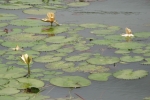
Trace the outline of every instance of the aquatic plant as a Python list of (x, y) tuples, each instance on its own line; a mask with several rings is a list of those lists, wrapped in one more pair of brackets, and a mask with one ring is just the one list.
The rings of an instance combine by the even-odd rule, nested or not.
[(32, 60), (32, 58), (27, 55), (29, 54), (25, 54), (21, 56), (21, 60), (26, 64), (27, 64), (28, 68), (28, 72), (27, 76), (30, 77), (30, 64)]
[(55, 19), (55, 14), (53, 12), (49, 12), (48, 14), (47, 12), (47, 18), (41, 19), (42, 21), (46, 22), (50, 22), (51, 23), (51, 27), (54, 22), (56, 25), (59, 25), (57, 21)]

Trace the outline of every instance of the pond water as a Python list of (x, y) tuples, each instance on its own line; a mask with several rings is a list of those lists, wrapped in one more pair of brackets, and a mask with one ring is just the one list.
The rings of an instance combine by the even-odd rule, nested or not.
[[(124, 29), (127, 27), (131, 29), (133, 33), (144, 32), (150, 32), (150, 11), (149, 13), (150, 5), (150, 1), (148, 0), (97, 0), (93, 1), (90, 1), (88, 6), (74, 7), (70, 7), (66, 9), (62, 9), (56, 10), (56, 18), (59, 23), (63, 25), (67, 25), (72, 28), (74, 24), (78, 28), (82, 28), (76, 33), (78, 37), (82, 37), (81, 42), (85, 41), (90, 44), (93, 41), (88, 41), (89, 39), (98, 40), (107, 40), (104, 35), (100, 36), (100, 35), (91, 34), (91, 31), (97, 30), (100, 28), (87, 28), (79, 27), (79, 25), (84, 24), (103, 24), (108, 26), (106, 27), (115, 26), (120, 27), (119, 31), (116, 31), (115, 35), (119, 35), (122, 39), (121, 34), (125, 32)], [(150, 75), (140, 79), (132, 80), (125, 80), (116, 78), (111, 75), (107, 82), (95, 81), (91, 80), (91, 85), (86, 87), (76, 88), (71, 91), (72, 96), (80, 98), (82, 100), (143, 100), (143, 98), (150, 96), (149, 89), (150, 83)], [(144, 57), (143, 60), (136, 62), (130, 62), (126, 64), (124, 62), (126, 61), (120, 61), (114, 64), (106, 64), (102, 66), (111, 69), (107, 72), (113, 73), (119, 70), (127, 69), (140, 70), (145, 70), (150, 72), (149, 64), (142, 64), (146, 58), (149, 58), (149, 56), (142, 56), (144, 55), (139, 53), (137, 54), (132, 52), (132, 49), (129, 54), (118, 54), (114, 52), (118, 50), (109, 45), (99, 45), (95, 45), (86, 50), (75, 50), (67, 55), (62, 57), (62, 61), (66, 61), (66, 58), (74, 55), (78, 55), (83, 53), (100, 54), (103, 56), (115, 57), (120, 58), (123, 56), (128, 55), (136, 56), (136, 55)], [(70, 88), (60, 87), (55, 86), (49, 83), (49, 81), (44, 81), (46, 85), (50, 85), (49, 87), (45, 88), (46, 89), (40, 93), (43, 95), (49, 96), (52, 98), (63, 98), (69, 96), (69, 92)], [(45, 18), (47, 14), (39, 15), (26, 14), (22, 12), (24, 9), (12, 10), (8, 10), (0, 8), (0, 13), (9, 13), (17, 15), (19, 19), (25, 19), (33, 17), (38, 19)], [(133, 38), (133, 42), (142, 43), (147, 46), (141, 47), (144, 49), (149, 46), (149, 38), (143, 38), (138, 40), (139, 36)], [(64, 72), (63, 76), (64, 75), (72, 75), (81, 76), (87, 79), (90, 73), (84, 72), (76, 72)], [(33, 63), (31, 69), (40, 68), (46, 70), (45, 65), (50, 62), (46, 63), (35, 61), (33, 57)], [(24, 29), (29, 27), (27, 26), (14, 26), (10, 24), (10, 25), (0, 28), (2, 31), (6, 28), (10, 30), (15, 28)], [(38, 57), (45, 55), (52, 55), (58, 53), (56, 48), (56, 50), (52, 51), (51, 49), (52, 53), (48, 51), (47, 52), (39, 51), (41, 53)], [(77, 36), (75, 35), (69, 34), (65, 32), (61, 32), (60, 34), (56, 34), (55, 36)], [(1, 45), (1, 50), (6, 50), (12, 46), (5, 46)], [(65, 46), (69, 48), (74, 48), (75, 44), (66, 44)], [(20, 47), (24, 47), (25, 50), (33, 49), (32, 46), (26, 47), (19, 45)], [(73, 63), (77, 65), (83, 61), (74, 61)], [(4, 36), (4, 40), (12, 39)], [(44, 44), (50, 45), (48, 44), (53, 44), (52, 42), (48, 42)], [(7, 60), (10, 61), (10, 59), (8, 59), (3, 61), (4, 65)], [(8, 21), (0, 21), (8, 23), (12, 20)], [(48, 26), (51, 24), (42, 22)], [(68, 3), (69, 1), (65, 0), (64, 2)], [(54, 71), (63, 71), (59, 69)], [(120, 42), (126, 42), (124, 38), (124, 40)], [(6, 56), (2, 56), (4, 60)], [(72, 30), (68, 32), (72, 33), (70, 32), (74, 30), (69, 29)], [(23, 67), (20, 64), (19, 67)], [(49, 98), (45, 100), (50, 100)], [(24, 67), (25, 69), (28, 67)], [(85, 45), (87, 44), (82, 43)], [(43, 35), (38, 35), (41, 36)]]

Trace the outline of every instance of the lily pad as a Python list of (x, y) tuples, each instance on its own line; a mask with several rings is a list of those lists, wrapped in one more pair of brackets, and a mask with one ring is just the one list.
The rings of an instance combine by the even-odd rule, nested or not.
[(59, 61), (57, 62), (47, 63), (49, 64), (45, 65), (46, 68), (55, 69), (62, 69), (72, 67), (74, 67), (75, 64), (70, 62)]
[(112, 30), (106, 30), (102, 29), (104, 30), (100, 29), (102, 30), (95, 30), (91, 31), (92, 34), (101, 35), (106, 35), (112, 34), (116, 33)]
[(109, 36), (105, 36), (104, 38), (110, 40), (122, 41), (126, 39), (120, 35), (107, 35)]
[(28, 71), (22, 68), (18, 68), (11, 66), (13, 67), (7, 67), (9, 68), (5, 67), (0, 67), (0, 78), (7, 78), (7, 79), (11, 78), (15, 78), (24, 77), (22, 76), (26, 75), (27, 72)]
[(91, 43), (99, 45), (110, 45), (116, 43), (117, 43), (117, 41), (109, 40), (95, 40), (91, 42)]
[(81, 61), (85, 60), (89, 58), (90, 54), (86, 53), (82, 53), (84, 54), (81, 54), (73, 56), (68, 57), (64, 60), (69, 61)]
[(42, 1), (40, 0), (31, 0), (33, 1), (29, 0), (25, 0), (27, 1), (21, 0), (11, 0), (10, 3), (19, 4), (25, 4), (29, 5), (42, 4)]
[(122, 42), (120, 43), (116, 43), (111, 45), (112, 47), (120, 49), (125, 49), (129, 50), (142, 48), (142, 47), (146, 45), (141, 43), (135, 42)]
[(90, 23), (87, 23), (85, 24), (80, 24), (81, 27), (88, 28), (104, 28), (108, 26), (101, 24)]
[(133, 71), (133, 69), (126, 69), (124, 70), (120, 70), (114, 73), (113, 72), (113, 76), (119, 79), (125, 79), (129, 80), (134, 79), (139, 79), (144, 77), (148, 75), (148, 72), (144, 70), (139, 70)]
[(47, 36), (41, 36), (30, 34), (16, 34), (18, 35), (15, 34), (13, 35), (7, 36), (3, 39), (7, 41), (18, 42), (18, 41), (25, 42), (32, 42), (41, 40), (45, 38)]
[(64, 45), (60, 44), (56, 44), (48, 45), (45, 44), (41, 45), (37, 45), (31, 48), (34, 50), (37, 51), (53, 51), (59, 49)]
[(121, 61), (128, 62), (135, 62), (142, 61), (144, 58), (140, 56), (132, 56), (134, 57), (130, 56), (123, 56), (119, 59), (121, 59)]
[(0, 20), (10, 20), (18, 18), (16, 17), (18, 16), (14, 14), (4, 13), (0, 13)]
[[(53, 26), (39, 27), (35, 27), (24, 29), (24, 32), (31, 33), (44, 34), (57, 34), (62, 33), (67, 31), (69, 27), (64, 25), (60, 25), (62, 26)], [(35, 26), (42, 26), (40, 25), (37, 23), (36, 22), (37, 25)], [(44, 22), (43, 21), (43, 23), (44, 23)]]
[(52, 62), (58, 61), (62, 59), (61, 57), (56, 57), (49, 55), (45, 55), (47, 56), (41, 56), (34, 59), (34, 61), (43, 63)]
[(67, 4), (72, 7), (77, 7), (88, 6), (90, 4), (87, 2), (75, 2)]
[(13, 10), (17, 9), (21, 9), (33, 7), (29, 5), (17, 4), (0, 4), (0, 8), (5, 9), (15, 9)]
[[(9, 23), (12, 25), (21, 26), (41, 26), (45, 24), (40, 20), (24, 19), (18, 19), (17, 20), (13, 20)], [(35, 30), (39, 30), (38, 29), (39, 28), (35, 29)], [(32, 30), (34, 30), (33, 28)], [(40, 32), (41, 31), (39, 31), (39, 32)]]
[(56, 77), (51, 79), (50, 82), (51, 84), (62, 87), (75, 87), (73, 88), (79, 87), (88, 86), (92, 83), (90, 81), (82, 77), (78, 76), (63, 76), (59, 77)]
[(119, 58), (115, 57), (109, 57), (105, 56), (107, 57), (100, 56), (100, 57), (91, 58), (87, 60), (88, 63), (96, 65), (102, 65), (113, 64), (119, 62)]
[(99, 81), (107, 81), (109, 77), (111, 74), (112, 73), (93, 73), (95, 74), (90, 74), (88, 77), (89, 79)]
[(45, 15), (49, 12), (56, 12), (54, 10), (44, 9), (27, 9), (23, 11), (23, 12), (27, 14), (40, 15)]
[(15, 88), (13, 88), (7, 87), (9, 88), (4, 88), (0, 90), (0, 95), (10, 95), (15, 94), (20, 92), (21, 91)]
[(0, 27), (4, 27), (8, 25), (8, 23), (0, 23)]
[(15, 97), (9, 96), (0, 96), (0, 100), (16, 100)]
[(34, 87), (39, 88), (44, 86), (44, 82), (40, 80), (29, 78), (18, 78), (20, 79), (16, 79), (22, 84), (22, 87), (21, 85), (22, 89), (31, 88), (29, 87)]
[(150, 36), (150, 32), (136, 32), (138, 33), (134, 33), (135, 37), (144, 38), (149, 38)]
[(115, 53), (120, 54), (126, 54), (130, 53), (130, 51), (125, 49), (122, 49), (115, 51)]
[(10, 82), (6, 79), (0, 79), (0, 86), (4, 85), (9, 83)]

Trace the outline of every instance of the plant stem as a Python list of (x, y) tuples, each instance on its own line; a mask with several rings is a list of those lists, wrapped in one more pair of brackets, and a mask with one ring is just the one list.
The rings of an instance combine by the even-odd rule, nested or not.
[(30, 77), (30, 65), (28, 64), (27, 63), (28, 67), (28, 77)]

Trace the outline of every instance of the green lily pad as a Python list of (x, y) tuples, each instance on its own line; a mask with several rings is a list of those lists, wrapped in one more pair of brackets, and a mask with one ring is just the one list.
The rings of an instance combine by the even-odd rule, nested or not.
[(8, 25), (8, 23), (0, 23), (0, 27), (4, 27)]
[(95, 74), (90, 74), (88, 77), (89, 79), (99, 81), (107, 81), (109, 77), (111, 74), (112, 73), (93, 73)]
[(142, 48), (142, 47), (146, 45), (141, 43), (135, 42), (122, 42), (120, 43), (116, 43), (111, 45), (112, 47), (120, 49), (125, 49), (129, 50)]
[(13, 10), (18, 9), (23, 9), (33, 7), (29, 5), (17, 4), (0, 4), (0, 8), (3, 9), (15, 9)]
[[(64, 25), (60, 25), (62, 26), (53, 26), (39, 27), (35, 27), (24, 29), (24, 32), (31, 33), (44, 34), (57, 34), (62, 33), (67, 31), (69, 27)], [(39, 25), (38, 22), (37, 25)], [(44, 22), (43, 21), (43, 23), (44, 23)], [(41, 26), (41, 25), (40, 24), (40, 26)]]
[[(47, 5), (40, 6), (36, 6), (37, 8), (41, 8), (44, 9), (42, 8), (48, 9), (57, 10), (61, 9), (65, 9), (69, 7), (68, 6), (63, 4), (57, 4), (53, 3), (53, 6)], [(55, 0), (55, 2), (56, 2), (56, 1)]]
[(43, 63), (52, 62), (58, 61), (62, 59), (61, 57), (56, 57), (49, 55), (45, 55), (47, 56), (41, 56), (34, 59), (34, 61)]
[(109, 71), (109, 68), (108, 68), (101, 66), (96, 66), (94, 65), (86, 64), (84, 65), (80, 65), (76, 67), (78, 71), (88, 72), (92, 73), (96, 73)]
[(91, 49), (90, 48), (90, 46), (86, 44), (78, 43), (79, 44), (75, 44), (74, 48), (76, 49), (74, 50), (83, 51)]
[(75, 2), (67, 4), (72, 7), (77, 7), (88, 6), (90, 4), (87, 2)]
[(146, 49), (147, 50), (140, 49), (136, 49), (131, 52), (136, 53), (140, 54), (142, 53), (146, 53), (150, 52), (150, 50)]
[(29, 5), (42, 4), (42, 1), (40, 0), (31, 0), (33, 1), (29, 0), (25, 0), (27, 1), (21, 0), (11, 0), (10, 3), (19, 4), (25, 4)]
[(136, 32), (138, 33), (134, 33), (135, 37), (144, 38), (149, 38), (150, 36), (150, 32)]
[(113, 64), (119, 62), (119, 58), (115, 57), (105, 57), (99, 56), (101, 57), (91, 58), (86, 61), (91, 64), (98, 65), (102, 65)]
[(64, 60), (69, 61), (81, 61), (85, 60), (89, 58), (90, 54), (86, 53), (82, 53), (84, 54), (81, 54), (73, 56), (68, 57)]
[(5, 67), (0, 67), (0, 78), (7, 78), (7, 79), (11, 78), (15, 78), (24, 77), (22, 76), (26, 75), (27, 72), (28, 71), (22, 68), (18, 68), (11, 66), (13, 67), (7, 67), (9, 68)]
[(122, 41), (126, 39), (122, 36), (120, 35), (107, 35), (109, 36), (105, 36), (104, 38), (110, 40)]
[(142, 61), (144, 58), (140, 56), (132, 56), (134, 57), (130, 56), (123, 56), (119, 59), (122, 61), (127, 62), (135, 62)]
[(57, 52), (64, 53), (70, 53), (74, 51), (73, 48), (63, 48), (58, 50), (57, 51)]
[(34, 50), (37, 51), (53, 51), (59, 49), (64, 45), (60, 44), (56, 44), (48, 45), (45, 44), (41, 45), (37, 45), (31, 48)]
[[(12, 25), (21, 26), (41, 26), (45, 24), (40, 20), (26, 19), (18, 19), (17, 20), (13, 20), (9, 23)], [(35, 30), (39, 30), (38, 29), (39, 28), (35, 29)], [(34, 30), (33, 28), (32, 30)], [(41, 31), (39, 31), (39, 32), (40, 32)]]
[(120, 54), (126, 54), (130, 53), (130, 51), (125, 49), (122, 49), (115, 51), (115, 53)]
[(79, 87), (88, 86), (92, 83), (90, 81), (82, 77), (78, 76), (63, 76), (59, 77), (56, 77), (51, 79), (50, 82), (51, 84), (62, 87), (75, 87), (73, 88)]
[(50, 96), (37, 95), (36, 95), (32, 97), (28, 100), (45, 100), (50, 98)]
[(118, 26), (110, 26), (108, 27), (107, 28), (107, 29), (115, 31), (120, 30), (120, 27)]
[(23, 12), (27, 14), (40, 15), (45, 15), (49, 12), (56, 12), (54, 10), (44, 9), (37, 9), (39, 10), (35, 9), (27, 9), (23, 11)]
[(110, 45), (116, 43), (117, 43), (117, 41), (109, 40), (95, 40), (91, 42), (91, 43), (99, 45)]
[(143, 60), (147, 61), (142, 63), (142, 64), (149, 65), (150, 63), (150, 58), (146, 58)]
[(41, 36), (30, 34), (16, 34), (18, 35), (15, 34), (13, 35), (7, 36), (3, 39), (7, 41), (18, 42), (18, 41), (25, 42), (32, 42), (41, 40), (45, 38), (47, 36)]
[(9, 83), (10, 82), (6, 79), (0, 79), (0, 84), (1, 86)]
[(0, 91), (0, 95), (10, 95), (15, 94), (20, 92), (21, 91), (15, 88), (13, 88), (7, 87), (9, 88), (4, 88), (1, 90)]
[(31, 88), (29, 87), (34, 87), (39, 88), (44, 86), (44, 82), (40, 80), (29, 78), (18, 78), (20, 79), (16, 79), (22, 84), (22, 87), (21, 85), (22, 89)]
[(63, 69), (71, 67), (74, 67), (75, 64), (70, 62), (58, 61), (59, 62), (54, 62), (46, 64), (45, 66), (46, 68), (55, 69)]
[(80, 24), (81, 27), (88, 28), (104, 28), (108, 26), (101, 24), (90, 23), (87, 23), (85, 24)]
[(9, 96), (0, 96), (0, 100), (16, 100), (15, 97)]
[(133, 71), (133, 69), (126, 69), (124, 70), (120, 70), (114, 73), (113, 72), (113, 76), (119, 79), (125, 79), (129, 80), (134, 79), (139, 79), (144, 77), (148, 75), (148, 72), (144, 70), (139, 70)]
[[(44, 43), (46, 43), (42, 41), (40, 42), (41, 41), (31, 42), (33, 43), (27, 42), (23, 42), (17, 41), (19, 42), (15, 41), (17, 42), (7, 41), (2, 43), (1, 44), (1, 45), (6, 47), (10, 47), (9, 51), (10, 50), (13, 51), (11, 48), (15, 48), (17, 46), (15, 45), (22, 46), (19, 48), (24, 47), (33, 47), (33, 46), (38, 44), (39, 45)], [(17, 52), (18, 52), (18, 51), (17, 50)]]
[(0, 20), (9, 20), (16, 19), (18, 17), (14, 14), (4, 13), (0, 13)]

